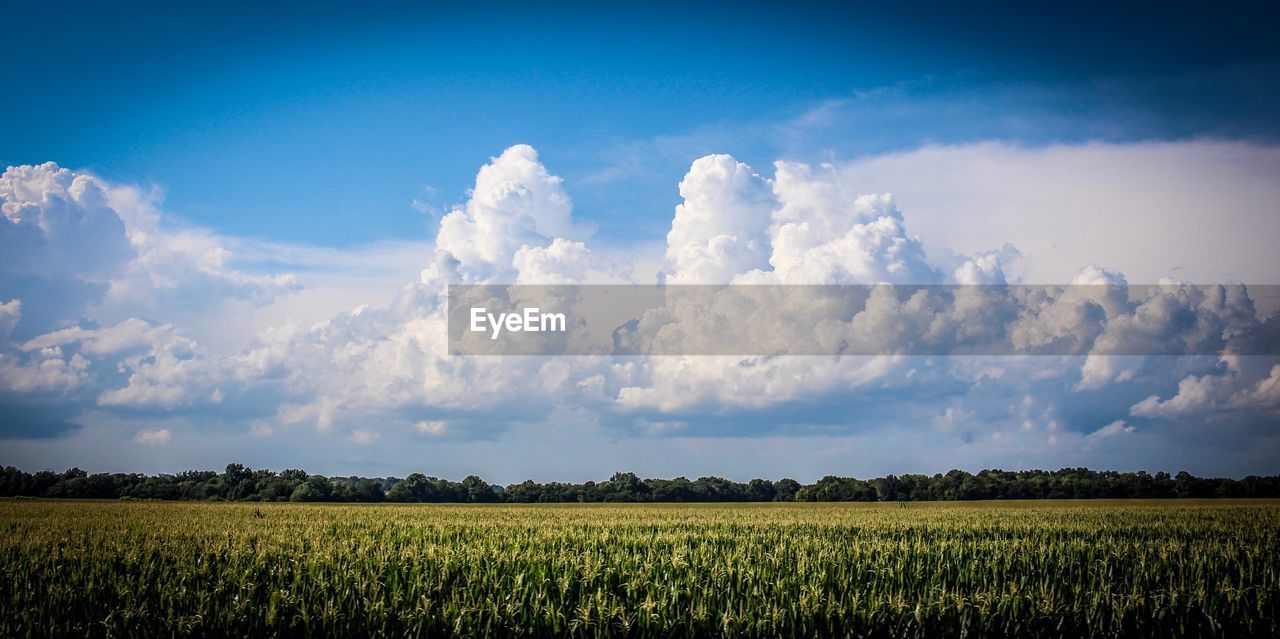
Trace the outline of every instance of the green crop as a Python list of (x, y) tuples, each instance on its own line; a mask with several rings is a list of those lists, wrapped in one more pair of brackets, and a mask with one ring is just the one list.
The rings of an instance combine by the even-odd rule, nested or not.
[(5, 501), (0, 503), (0, 636), (153, 636), (158, 635), (279, 636), (875, 636), (879, 637), (1280, 636), (1280, 502), (1046, 502), (857, 504), (428, 506)]

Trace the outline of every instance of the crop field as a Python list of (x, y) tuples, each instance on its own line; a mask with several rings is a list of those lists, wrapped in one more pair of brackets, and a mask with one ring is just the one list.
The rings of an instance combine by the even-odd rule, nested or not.
[(0, 636), (145, 636), (187, 634), (229, 636), (875, 636), (879, 637), (1280, 636), (1280, 501), (1134, 501), (859, 504), (429, 506), (425, 505), (328, 505), (4, 500), (0, 510)]

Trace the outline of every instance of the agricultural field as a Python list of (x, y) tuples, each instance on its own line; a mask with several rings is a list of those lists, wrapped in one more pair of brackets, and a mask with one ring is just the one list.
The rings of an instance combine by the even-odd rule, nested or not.
[(144, 636), (186, 634), (230, 636), (872, 636), (877, 637), (1280, 636), (1280, 501), (1099, 501), (870, 504), (606, 505), (338, 505), (0, 500), (0, 636)]

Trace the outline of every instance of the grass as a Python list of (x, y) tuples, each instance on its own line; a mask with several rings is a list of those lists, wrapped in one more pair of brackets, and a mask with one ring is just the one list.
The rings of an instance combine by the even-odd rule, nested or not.
[(0, 636), (126, 636), (188, 634), (239, 636), (709, 636), (1162, 636), (1274, 637), (1280, 635), (1280, 501), (1131, 501), (850, 504), (424, 506), (17, 501), (0, 502)]

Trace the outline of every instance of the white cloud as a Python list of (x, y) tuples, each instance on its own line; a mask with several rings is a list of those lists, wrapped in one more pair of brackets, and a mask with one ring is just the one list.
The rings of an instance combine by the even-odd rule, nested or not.
[(57, 391), (64, 393), (76, 390), (90, 381), (90, 361), (78, 353), (68, 355), (59, 347), (42, 348), (23, 361), (19, 359), (11, 353), (0, 353), (0, 390), (22, 393)]
[(86, 306), (100, 299), (111, 280), (121, 274), (135, 254), (122, 219), (111, 206), (108, 185), (90, 175), (78, 174), (50, 163), (36, 166), (9, 167), (0, 176), (0, 253), (0, 290), (5, 295), (23, 299), (27, 321), (45, 325), (77, 319)]
[(1269, 409), (1273, 416), (1280, 414), (1280, 364), (1273, 366), (1269, 374), (1251, 387), (1247, 387), (1236, 394), (1232, 399), (1233, 405)]
[(432, 274), (423, 277), (441, 276), (464, 283), (510, 283), (515, 275), (512, 265), (513, 255), (522, 247), (538, 247), (555, 238), (581, 240), (591, 233), (591, 228), (575, 221), (571, 218), (572, 203), (559, 177), (549, 174), (538, 160), (537, 151), (526, 145), (512, 146), (479, 170), (470, 198), (465, 206), (453, 210), (442, 218), (436, 238), (437, 255)]
[(21, 300), (8, 300), (10, 301), (0, 302), (0, 342), (7, 342), (10, 336), (17, 324), (21, 316), (21, 309), (22, 305)]
[(141, 430), (136, 434), (134, 439), (137, 443), (150, 446), (160, 446), (168, 444), (172, 437), (172, 432), (168, 429), (159, 429), (157, 430)]
[(182, 226), (181, 221), (165, 218), (158, 209), (160, 193), (143, 191), (134, 186), (114, 184), (83, 171), (73, 171), (48, 162), (42, 165), (8, 167), (0, 177), (0, 253), (6, 256), (0, 267), (0, 290), (25, 302), (23, 333), (32, 335), (77, 322), (88, 314), (105, 323), (118, 323), (143, 314), (166, 321), (190, 321), (225, 299), (239, 299), (260, 305), (298, 286), (292, 274), (250, 273), (234, 267), (236, 257), (225, 239), (206, 229)]
[[(207, 230), (166, 228), (151, 195), (99, 181), (57, 169), (17, 171), (13, 197), (24, 220), (76, 201), (78, 215), (115, 215), (132, 255), (99, 280), (106, 288), (89, 321), (46, 325), (22, 334), (27, 299), (0, 303), (0, 390), (10, 393), (82, 393), (81, 410), (136, 415), (225, 415), (243, 436), (271, 436), (277, 426), (308, 425), (319, 435), (364, 445), (393, 432), (463, 438), (474, 423), (548, 419), (549, 414), (633, 426), (652, 436), (693, 436), (705, 421), (775, 411), (772, 421), (801, 420), (804, 412), (856, 404), (867, 411), (886, 401), (903, 412), (879, 416), (889, 424), (916, 423), (948, 436), (974, 437), (1035, 451), (1047, 441), (1080, 446), (1135, 430), (1119, 419), (1089, 434), (1063, 410), (1086, 391), (1100, 397), (1112, 385), (1127, 384), (1157, 394), (1135, 405), (1130, 394), (1110, 417), (1177, 419), (1203, 411), (1275, 409), (1280, 369), (1236, 362), (1216, 371), (1090, 354), (1090, 346), (1178, 349), (1228, 334), (1253, 320), (1252, 308), (1236, 288), (1198, 294), (1174, 285), (1152, 297), (1131, 299), (1121, 287), (1100, 286), (1025, 300), (958, 294), (953, 302), (922, 294), (898, 301), (879, 291), (866, 310), (852, 318), (828, 311), (773, 318), (752, 339), (767, 346), (779, 321), (822, 339), (894, 347), (903, 334), (926, 335), (941, 346), (1006, 339), (1012, 352), (1060, 351), (1064, 340), (1079, 347), (1077, 358), (801, 357), (517, 358), (450, 358), (446, 352), (445, 285), (460, 282), (574, 283), (627, 272), (613, 264), (626, 250), (593, 251), (562, 181), (543, 167), (532, 148), (517, 145), (481, 167), (470, 199), (443, 217), (435, 242), (406, 245), (384, 263), (367, 247), (357, 256), (322, 249), (269, 245), (219, 236)], [(1013, 265), (1041, 257), (992, 233), (966, 254), (927, 252), (914, 211), (864, 177), (876, 160), (818, 167), (780, 161), (771, 179), (727, 155), (696, 159), (685, 178), (662, 258), (668, 283), (997, 283), (1010, 281)], [(306, 301), (305, 276), (296, 279), (258, 266), (276, 262), (370, 268), (376, 275), (332, 286), (355, 291), (343, 311)], [(244, 347), (215, 352), (191, 336), (199, 313), (214, 328), (248, 306), (264, 309)], [(357, 293), (366, 281), (384, 281), (418, 260), (427, 266), (380, 304)], [(1121, 273), (1090, 265), (1069, 277), (1075, 284), (1124, 285)], [(678, 305), (674, 311), (695, 322), (713, 318), (720, 309)], [(997, 145), (982, 147), (1002, 163), (1009, 157), (1039, 158)], [(826, 415), (814, 421), (857, 429), (865, 423)], [(223, 306), (198, 305), (186, 316), (178, 309), (194, 298), (211, 298)], [(950, 166), (952, 148), (918, 156)], [(781, 299), (757, 304), (765, 314), (789, 308)], [(150, 320), (117, 316), (130, 310), (145, 311)], [(659, 331), (670, 316), (638, 327)], [(101, 203), (83, 193), (101, 188)]]
[(926, 284), (940, 280), (937, 269), (928, 261), (920, 241), (906, 232), (904, 218), (891, 194), (856, 194), (857, 183), (845, 179), (829, 164), (816, 170), (805, 164), (777, 162), (774, 190), (778, 203), (772, 230), (772, 254), (769, 261), (773, 269), (773, 278), (766, 273), (747, 274), (741, 281), (750, 283), (819, 284), (881, 283)]
[(193, 341), (175, 336), (153, 345), (147, 353), (126, 358), (120, 364), (120, 370), (128, 374), (127, 384), (122, 388), (107, 390), (98, 397), (97, 404), (103, 407), (141, 407), (150, 406), (168, 409), (195, 404), (220, 404), (223, 396), (217, 387), (222, 380), (218, 360), (200, 356)]
[(560, 238), (555, 238), (550, 245), (543, 247), (523, 246), (515, 252), (512, 264), (517, 273), (515, 284), (537, 284), (552, 285), (580, 283), (584, 281), (591, 264), (590, 251), (583, 242), (573, 242)]
[(1260, 319), (1245, 288), (1241, 286), (1189, 286), (1172, 283), (1163, 283), (1153, 289), (1145, 299), (1129, 299), (1129, 289), (1107, 288), (1092, 296), (1108, 298), (1098, 304), (1107, 310), (1107, 321), (1093, 342), (1093, 350), (1083, 369), (1079, 389), (1098, 388), (1108, 383), (1132, 379), (1147, 360), (1130, 357), (1101, 357), (1092, 353), (1171, 355), (1186, 353), (1210, 353), (1220, 350), (1245, 329), (1257, 326)]
[(960, 425), (974, 417), (974, 413), (968, 411), (961, 405), (954, 405), (946, 407), (941, 413), (934, 416), (932, 422), (935, 428), (941, 431), (953, 431)]
[(1087, 439), (1094, 441), (1125, 434), (1131, 434), (1137, 431), (1136, 429), (1122, 420), (1116, 420), (1087, 435)]
[(379, 433), (365, 429), (354, 429), (347, 438), (352, 442), (359, 445), (364, 445), (371, 444), (379, 438)]
[(10, 339), (11, 333), (22, 317), (22, 304), (19, 299), (0, 303), (0, 392), (27, 393), (56, 392), (64, 395), (90, 382), (90, 360), (77, 353), (65, 353), (58, 342), (15, 348)]
[(1280, 416), (1280, 364), (1272, 365), (1273, 358), (1226, 355), (1220, 359), (1221, 365), (1215, 370), (1202, 375), (1188, 375), (1178, 382), (1176, 392), (1167, 399), (1161, 400), (1158, 395), (1151, 395), (1131, 407), (1130, 412), (1135, 417), (1174, 419), (1205, 416), (1226, 411), (1242, 413), (1247, 415)]
[(37, 166), (9, 167), (0, 177), (0, 208), (5, 222), (0, 224), (0, 244), (6, 257), (4, 263), (6, 274), (25, 274), (55, 278), (68, 277), (95, 282), (107, 281), (132, 257), (124, 223), (109, 202), (108, 186), (92, 176), (75, 173), (50, 162)]
[[(220, 377), (234, 376), (243, 382), (271, 369), (291, 407), (280, 414), (286, 422), (312, 421), (319, 427), (388, 411), (427, 406), (475, 411), (510, 405), (537, 412), (558, 403), (606, 411), (714, 411), (726, 407), (755, 409), (879, 384), (903, 368), (898, 358), (663, 358), (624, 363), (590, 360), (505, 360), (445, 358), (442, 284), (448, 280), (565, 283), (584, 280), (590, 267), (590, 252), (585, 243), (544, 235), (540, 229), (568, 229), (571, 206), (559, 179), (549, 174), (528, 147), (512, 147), (480, 170), (472, 200), (453, 212), (454, 226), (442, 224), (437, 238), (438, 260), (388, 308), (364, 308), (260, 344), (242, 355), (217, 364), (156, 353), (134, 367), (128, 387), (102, 395), (100, 402), (174, 406), (208, 394)], [(779, 163), (777, 179), (769, 181), (729, 156), (710, 156), (694, 162), (680, 188), (685, 200), (676, 209), (667, 252), (668, 282), (728, 281), (820, 284), (862, 282), (934, 282), (942, 278), (889, 195), (862, 195), (836, 167)], [(1175, 289), (1146, 301), (1128, 299), (1124, 290), (1100, 287), (1015, 306), (1008, 301), (958, 296), (954, 306), (942, 306), (922, 293), (902, 303), (879, 290), (866, 311), (847, 321), (813, 313), (790, 319), (817, 336), (892, 349), (898, 334), (929, 335), (940, 344), (1003, 338), (999, 326), (1008, 322), (1014, 343), (1033, 350), (1069, 336), (1084, 348), (1105, 336), (1114, 347), (1159, 336), (1167, 341), (1178, 310), (1202, 311), (1210, 303)], [(1004, 282), (1004, 264), (1018, 258), (1018, 250), (1009, 245), (972, 256), (956, 272), (963, 281)], [(1073, 284), (1125, 284), (1121, 274), (1091, 265), (1076, 274)], [(706, 323), (721, 312), (696, 305), (676, 308), (686, 322)], [(1205, 312), (1187, 340), (1220, 326), (1220, 314)], [(1092, 356), (1086, 363), (1084, 387), (1096, 387), (1096, 365), (1114, 358)], [(789, 307), (782, 300), (762, 301), (755, 305), (765, 313)], [(737, 326), (777, 327), (782, 317)], [(602, 385), (581, 385), (587, 378), (602, 378)], [(1111, 372), (1109, 381), (1132, 378)], [(753, 337), (764, 346), (769, 334)]]
[(1005, 272), (1009, 264), (1017, 260), (1020, 256), (1019, 251), (1010, 244), (1006, 244), (1001, 249), (981, 252), (968, 259), (955, 270), (953, 277), (957, 284), (966, 285), (1005, 285), (1007, 281)]
[(1107, 264), (1127, 274), (1133, 283), (1148, 284), (1172, 273), (1191, 282), (1241, 281), (1273, 285), (1280, 263), (1269, 238), (1280, 236), (1280, 220), (1270, 204), (1280, 200), (1280, 146), (1200, 140), (1125, 144), (1098, 143), (1031, 147), (996, 142), (922, 148), (867, 157), (836, 165), (841, 180), (869, 192), (894, 192), (901, 207), (910, 212), (912, 229), (922, 237), (930, 254), (972, 254), (991, 249), (993, 241), (1010, 242), (1028, 257), (1024, 281), (1041, 284), (1064, 283), (1083, 263)]
[(145, 347), (167, 338), (172, 331), (171, 325), (155, 326), (145, 321), (134, 318), (130, 318), (114, 326), (100, 329), (87, 329), (79, 327), (72, 327), (43, 334), (22, 344), (20, 349), (28, 351), (75, 343), (79, 343), (80, 352), (90, 355), (108, 355)]
[(667, 241), (666, 259), (668, 267), (665, 280), (672, 284), (724, 284), (736, 275), (767, 264), (769, 253), (767, 231), (775, 204), (769, 181), (758, 175), (748, 166), (727, 155), (710, 155), (695, 161), (678, 187), (684, 201), (677, 206)]
[(137, 254), (120, 277), (112, 280), (103, 304), (107, 309), (162, 311), (171, 306), (182, 305), (204, 308), (214, 301), (230, 297), (261, 304), (269, 301), (279, 294), (296, 289), (299, 283), (293, 274), (250, 274), (232, 267), (234, 255), (222, 238), (207, 230), (195, 228), (164, 231), (153, 229), (134, 235), (134, 244)]
[(448, 430), (448, 422), (441, 420), (423, 420), (415, 423), (414, 426), (417, 431), (423, 434), (433, 436), (439, 436), (445, 434)]

